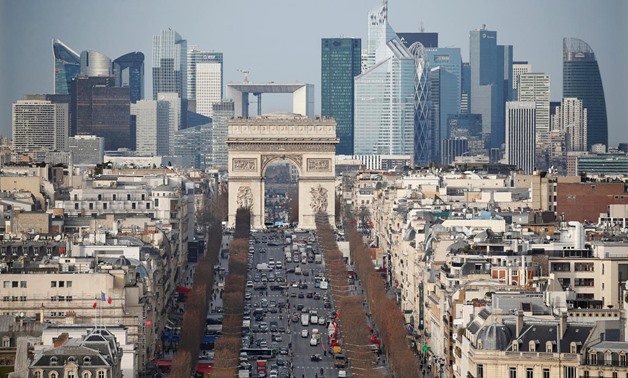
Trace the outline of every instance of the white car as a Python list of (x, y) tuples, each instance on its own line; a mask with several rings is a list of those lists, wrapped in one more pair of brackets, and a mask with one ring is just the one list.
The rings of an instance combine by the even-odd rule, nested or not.
[(303, 329), (301, 332), (301, 337), (303, 338), (307, 338), (309, 336), (309, 332), (308, 329)]
[(254, 287), (253, 286), (253, 281), (249, 281), (251, 280), (247, 281), (246, 286), (250, 288)]
[(310, 346), (317, 346), (318, 344), (318, 339), (316, 337), (312, 337), (310, 340)]

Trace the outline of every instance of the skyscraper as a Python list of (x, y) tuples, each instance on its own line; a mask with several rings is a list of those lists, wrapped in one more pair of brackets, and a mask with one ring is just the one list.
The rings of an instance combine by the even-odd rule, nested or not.
[(135, 149), (138, 154), (145, 156), (161, 156), (170, 155), (170, 129), (171, 129), (169, 113), (169, 103), (165, 101), (145, 100), (141, 100), (130, 105), (130, 112), (136, 119), (136, 144)]
[(582, 100), (583, 107), (587, 109), (587, 148), (599, 143), (608, 145), (608, 129), (604, 90), (597, 61), (594, 52), (586, 42), (576, 38), (563, 38), (563, 97), (574, 97)]
[(121, 88), (115, 87), (113, 77), (89, 77), (81, 75), (73, 79), (71, 105), (72, 109), (71, 136), (80, 135), (92, 135), (105, 137), (105, 150), (115, 150), (121, 148), (133, 148), (130, 118), (130, 93), (128, 87)]
[(203, 151), (203, 156), (205, 156), (204, 162), (201, 162), (201, 167), (206, 168), (211, 167), (221, 169), (228, 169), (228, 157), (226, 141), (228, 133), (228, 120), (234, 116), (235, 112), (234, 102), (229, 100), (224, 100), (213, 105), (213, 111), (211, 139), (211, 143), (204, 143), (209, 146), (210, 144), (211, 148), (207, 156)]
[(471, 95), (470, 97), (471, 89), (471, 68), (469, 62), (463, 62), (461, 68), (461, 88), (460, 111), (461, 114), (469, 114), (471, 111)]
[(196, 64), (195, 92), (196, 106), (196, 111), (200, 114), (210, 117), (213, 115), (213, 105), (221, 100), (223, 96), (222, 85), (222, 79), (223, 75), (221, 62), (200, 62)]
[(95, 77), (93, 76), (112, 76), (112, 63), (110, 58), (103, 54), (96, 51), (91, 50), (87, 51), (82, 51), (80, 57), (81, 67), (80, 74), (82, 75)]
[(130, 93), (130, 99), (133, 104), (140, 100), (144, 99), (144, 54), (141, 52), (131, 52), (117, 58), (113, 62), (113, 72), (115, 80), (115, 85), (118, 87), (129, 87)]
[(517, 98), (518, 94), (517, 92), (519, 81), (519, 75), (532, 72), (531, 64), (526, 61), (513, 61), (512, 70), (512, 75), (513, 81), (512, 79), (513, 98)]
[(64, 150), (67, 146), (69, 123), (68, 103), (55, 103), (45, 100), (18, 100), (12, 106), (12, 125), (13, 147), (16, 152), (24, 152), (28, 150), (44, 149), (45, 150)]
[(404, 46), (408, 48), (413, 44), (417, 42), (421, 43), (426, 49), (438, 48), (438, 32), (401, 32), (396, 34)]
[(321, 43), (321, 115), (336, 118), (336, 132), (339, 142), (336, 148), (336, 155), (353, 155), (354, 131), (354, 78), (361, 73), (361, 38), (322, 38)]
[(536, 144), (535, 137), (535, 102), (530, 102), (511, 101), (506, 103), (506, 151), (507, 164), (515, 165), (526, 173), (532, 173), (535, 167), (535, 148)]
[[(222, 99), (223, 89), (223, 53), (219, 52), (200, 50), (194, 47), (192, 47), (187, 49), (187, 98), (193, 100), (197, 98), (197, 87), (196, 83), (197, 79), (197, 64), (202, 63), (214, 63), (220, 65), (220, 81), (219, 85), (215, 85), (215, 87), (220, 89), (220, 99)], [(213, 89), (214, 92), (217, 89)]]
[(563, 131), (566, 135), (566, 151), (587, 151), (587, 135), (588, 131), (587, 118), (588, 110), (583, 107), (583, 101), (576, 98), (562, 98), (561, 105), (557, 107), (553, 119), (553, 129)]
[(181, 99), (187, 98), (187, 41), (181, 38), (179, 34), (172, 29), (168, 29), (153, 37), (153, 65), (152, 69), (153, 83), (153, 99), (157, 99), (157, 94), (162, 92), (177, 93)]
[(497, 45), (497, 32), (487, 30), (483, 27), (482, 29), (470, 31), (470, 57), (471, 79), (471, 113), (482, 114), (483, 131), (490, 147), (499, 148), (504, 141), (504, 104), (512, 96), (512, 46)]
[(425, 56), (420, 53), (422, 46), (413, 52), (404, 47), (387, 21), (387, 2), (384, 0), (381, 5), (371, 10), (368, 15), (367, 70), (355, 78), (354, 94), (354, 155), (414, 155), (429, 156), (429, 152), (420, 149), (429, 145), (428, 141), (421, 139), (427, 137), (427, 116), (428, 112), (427, 95), (426, 65), (417, 68), (416, 61), (424, 61)]
[(80, 55), (77, 53), (62, 42), (60, 40), (54, 39), (52, 44), (54, 61), (54, 94), (66, 95), (70, 94), (71, 80), (80, 73)]
[[(435, 141), (435, 145), (439, 148), (443, 139), (447, 138), (447, 124), (449, 115), (456, 115), (460, 113), (461, 90), (461, 54), (459, 48), (427, 48), (426, 51), (428, 61), (428, 65), (431, 69), (439, 67), (439, 86), (438, 91), (439, 113), (435, 131), (437, 131), (439, 138)], [(432, 102), (436, 101), (434, 92), (429, 96)]]
[[(181, 118), (187, 118), (187, 111), (182, 106), (182, 102), (177, 93), (171, 92), (167, 93), (158, 93), (157, 100), (168, 104), (168, 137), (169, 155), (175, 155), (174, 147), (175, 133), (181, 129)], [(186, 116), (182, 116), (183, 112)]]
[(537, 168), (544, 169), (548, 168), (548, 163), (545, 159), (547, 156), (546, 152), (549, 147), (550, 117), (550, 79), (549, 75), (542, 73), (525, 73), (519, 75), (518, 92), (518, 101), (531, 102), (535, 103), (535, 119), (537, 151), (537, 156), (536, 160)]

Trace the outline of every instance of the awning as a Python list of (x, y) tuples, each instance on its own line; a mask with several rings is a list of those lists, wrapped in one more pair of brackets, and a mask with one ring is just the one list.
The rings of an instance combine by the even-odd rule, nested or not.
[(176, 292), (179, 293), (187, 294), (191, 292), (192, 290), (192, 289), (187, 287), (181, 286), (177, 286), (176, 288)]
[(157, 359), (153, 361), (160, 367), (171, 367), (172, 365), (172, 360), (163, 360)]
[(196, 373), (209, 373), (212, 371), (213, 367), (213, 365), (209, 363), (198, 363), (196, 367)]

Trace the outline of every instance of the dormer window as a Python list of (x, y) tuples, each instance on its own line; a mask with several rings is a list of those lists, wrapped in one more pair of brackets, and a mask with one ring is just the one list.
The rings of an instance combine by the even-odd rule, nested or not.
[(591, 351), (589, 357), (589, 361), (591, 365), (596, 365), (597, 363), (597, 353), (595, 351)]
[(553, 345), (552, 341), (547, 341), (546, 344), (546, 352), (549, 353), (553, 353)]
[(53, 371), (49, 373), (49, 378), (58, 378), (58, 373), (54, 371)]
[(69, 358), (68, 356), (67, 362), (74, 363), (76, 362), (76, 358), (74, 356), (70, 356)]
[(532, 352), (536, 352), (536, 341), (532, 340), (530, 341), (529, 342), (529, 351)]
[(577, 344), (575, 342), (571, 342), (570, 345), (570, 353), (575, 354), (577, 353)]
[(58, 363), (58, 358), (56, 356), (52, 356), (50, 359), (50, 362), (51, 366), (56, 366)]
[(519, 344), (518, 340), (513, 340), (512, 345), (512, 351), (519, 351)]

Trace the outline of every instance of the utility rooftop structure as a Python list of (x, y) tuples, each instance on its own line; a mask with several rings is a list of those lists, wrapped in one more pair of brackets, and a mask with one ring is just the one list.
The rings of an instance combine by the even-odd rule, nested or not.
[(226, 97), (233, 99), (235, 110), (234, 117), (249, 117), (249, 94), (251, 93), (257, 96), (257, 115), (262, 115), (262, 110), (261, 93), (293, 93), (293, 108), (292, 113), (298, 114), (312, 118), (314, 115), (314, 85), (302, 83), (251, 83), (245, 82), (243, 83), (233, 83), (227, 84), (227, 92)]

